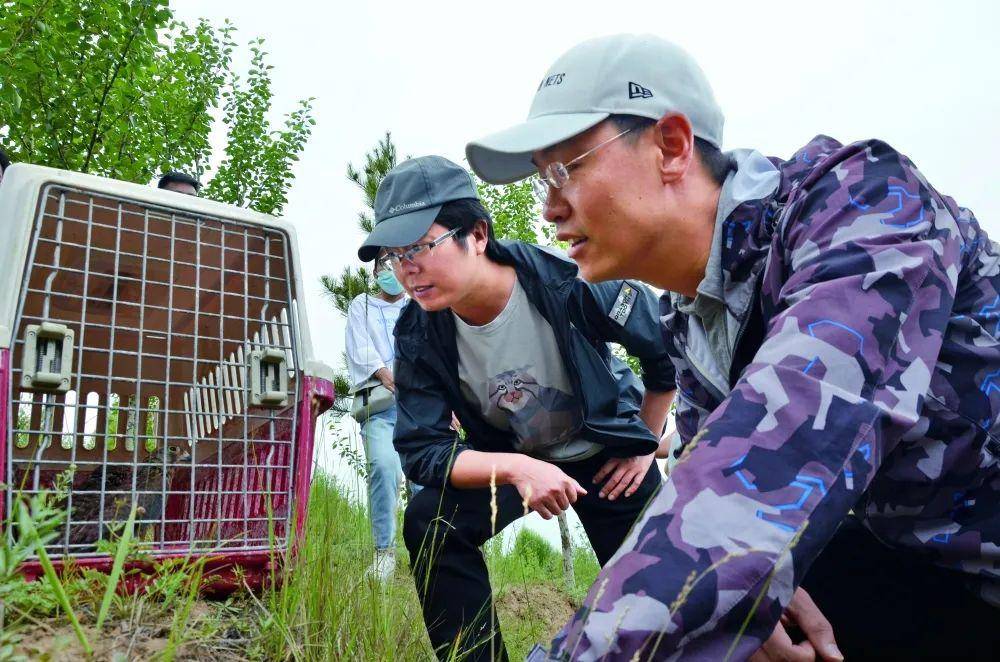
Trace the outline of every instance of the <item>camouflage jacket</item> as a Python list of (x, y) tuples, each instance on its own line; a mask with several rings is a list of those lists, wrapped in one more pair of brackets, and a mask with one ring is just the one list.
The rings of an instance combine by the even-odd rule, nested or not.
[(820, 135), (786, 161), (770, 160), (779, 173), (769, 194), (741, 202), (723, 219), (716, 244), (726, 321), (730, 323), (731, 365), (706, 375), (704, 330), (673, 296), (662, 301), (663, 326), (677, 371), (679, 433), (686, 446), (679, 462), (620, 550), (603, 570), (581, 609), (553, 642), (551, 657), (587, 660), (676, 659), (746, 659), (767, 638), (806, 570), (851, 509), (884, 544), (956, 570), (986, 599), (1000, 605), (1000, 247), (990, 241), (972, 214), (932, 188), (910, 160), (879, 140), (844, 145)]

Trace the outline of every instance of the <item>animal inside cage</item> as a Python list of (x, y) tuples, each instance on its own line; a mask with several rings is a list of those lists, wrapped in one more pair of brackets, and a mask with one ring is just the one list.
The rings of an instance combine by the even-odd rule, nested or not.
[[(3, 516), (9, 521), (15, 499), (64, 484), (60, 501), (67, 514), (64, 529), (46, 548), (50, 556), (96, 567), (110, 565), (107, 542), (115, 539), (134, 505), (136, 512), (134, 535), (140, 550), (155, 557), (209, 555), (217, 568), (243, 567), (252, 578), (274, 553), (288, 548), (304, 519), (316, 418), (333, 400), (330, 370), (313, 360), (303, 306), (294, 233), (289, 226), (271, 217), (171, 192), (36, 166), (18, 165), (7, 171), (0, 187), (0, 224), (7, 246), (0, 249), (0, 463)], [(38, 573), (38, 565), (28, 564), (27, 574)]]

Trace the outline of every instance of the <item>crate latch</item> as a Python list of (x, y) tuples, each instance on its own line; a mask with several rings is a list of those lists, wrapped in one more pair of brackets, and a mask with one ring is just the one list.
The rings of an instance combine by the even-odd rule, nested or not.
[(25, 330), (23, 359), (22, 364), (22, 388), (31, 390), (64, 393), (70, 390), (71, 372), (75, 332), (65, 325), (47, 322), (37, 325), (28, 325)]
[(250, 353), (251, 363), (250, 370), (251, 380), (250, 405), (272, 408), (277, 408), (286, 406), (288, 402), (288, 380), (286, 356), (283, 350), (269, 348), (254, 351)]

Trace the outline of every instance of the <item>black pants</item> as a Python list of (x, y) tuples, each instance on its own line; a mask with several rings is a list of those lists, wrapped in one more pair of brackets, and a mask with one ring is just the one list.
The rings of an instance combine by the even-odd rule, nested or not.
[(901, 553), (882, 544), (853, 517), (848, 517), (808, 571), (802, 584), (831, 623), (838, 645), (848, 661), (866, 660), (1000, 660), (1000, 609), (993, 607), (965, 588), (963, 573), (942, 568), (909, 554)]
[[(480, 548), (492, 535), (489, 489), (458, 489), (423, 488), (412, 500), (405, 511), (403, 531), (431, 643), (441, 659), (447, 659), (452, 646), (457, 640), (461, 651), (471, 651), (463, 660), (508, 660), (495, 615), (487, 567)], [(557, 465), (589, 492), (573, 504), (601, 565), (605, 564), (619, 547), (643, 509), (661, 484), (661, 476), (654, 462), (638, 490), (630, 497), (610, 501), (598, 497), (599, 487), (592, 483), (592, 478), (607, 458), (600, 454), (587, 460)], [(494, 531), (499, 531), (523, 515), (522, 500), (515, 487), (507, 485), (497, 488), (497, 514)]]

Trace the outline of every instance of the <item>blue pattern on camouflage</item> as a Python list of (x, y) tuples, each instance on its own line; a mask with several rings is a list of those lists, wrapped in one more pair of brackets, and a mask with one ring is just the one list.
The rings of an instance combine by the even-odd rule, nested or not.
[(615, 557), (605, 567), (580, 610), (553, 642), (551, 658), (589, 660), (674, 659), (746, 659), (771, 632), (799, 580), (851, 508), (880, 540), (895, 548), (965, 572), (972, 587), (993, 603), (1000, 599), (1000, 445), (996, 421), (1000, 405), (1000, 253), (970, 213), (933, 189), (908, 159), (878, 140), (843, 145), (820, 135), (788, 161), (772, 160), (782, 173), (778, 191), (766, 199), (742, 203), (727, 219), (721, 255), (727, 287), (760, 280), (760, 304), (767, 334), (729, 394), (717, 394), (684, 359), (687, 321), (665, 298), (660, 310), (679, 386), (677, 428), (686, 447), (682, 459)]

